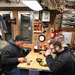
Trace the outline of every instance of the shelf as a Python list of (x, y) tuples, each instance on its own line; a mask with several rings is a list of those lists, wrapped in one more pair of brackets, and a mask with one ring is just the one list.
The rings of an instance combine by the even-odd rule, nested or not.
[(75, 28), (61, 28), (62, 31), (74, 32), (75, 32)]

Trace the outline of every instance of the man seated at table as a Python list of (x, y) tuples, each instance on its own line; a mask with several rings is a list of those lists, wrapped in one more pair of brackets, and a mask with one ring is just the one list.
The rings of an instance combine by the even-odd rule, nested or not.
[(60, 41), (63, 47), (68, 47), (68, 46), (65, 41), (65, 38), (63, 34), (58, 34), (55, 39), (59, 41), (59, 43)]
[[(8, 75), (23, 75), (23, 73), (19, 73), (22, 71), (17, 67), (18, 64), (24, 62), (25, 58), (24, 59), (25, 55), (23, 53), (24, 44), (25, 42), (25, 38), (23, 36), (19, 35), (18, 35), (14, 38), (16, 39), (12, 39), (9, 41), (9, 45), (4, 48), (1, 54), (1, 60), (3, 67), (7, 74)], [(27, 71), (24, 75), (28, 75)]]
[[(46, 60), (47, 64), (51, 71), (52, 71), (53, 75), (75, 75), (74, 72), (74, 61), (72, 57), (70, 52), (69, 51), (69, 50), (63, 48), (61, 43), (58, 41), (53, 41), (52, 44), (49, 44), (53, 46), (48, 50), (45, 52)], [(54, 60), (54, 58), (53, 58), (51, 54), (52, 54), (52, 53), (57, 55)]]

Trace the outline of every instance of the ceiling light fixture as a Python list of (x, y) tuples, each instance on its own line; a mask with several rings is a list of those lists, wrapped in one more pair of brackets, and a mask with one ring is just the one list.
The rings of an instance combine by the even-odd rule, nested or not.
[(42, 8), (38, 1), (36, 0), (22, 0), (23, 3), (30, 8), (35, 11), (39, 11), (43, 9)]

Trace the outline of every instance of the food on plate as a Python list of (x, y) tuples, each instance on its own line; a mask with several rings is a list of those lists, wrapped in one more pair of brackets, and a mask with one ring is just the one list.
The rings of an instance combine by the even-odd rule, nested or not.
[(42, 61), (38, 63), (42, 66), (47, 66), (46, 62), (44, 61)]

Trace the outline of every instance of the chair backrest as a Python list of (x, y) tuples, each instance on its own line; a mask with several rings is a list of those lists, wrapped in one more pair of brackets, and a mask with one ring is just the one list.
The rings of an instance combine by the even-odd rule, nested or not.
[(0, 55), (0, 75), (7, 75), (2, 65), (1, 60), (1, 53)]
[(1, 53), (0, 56), (0, 75), (3, 73), (1, 61)]

